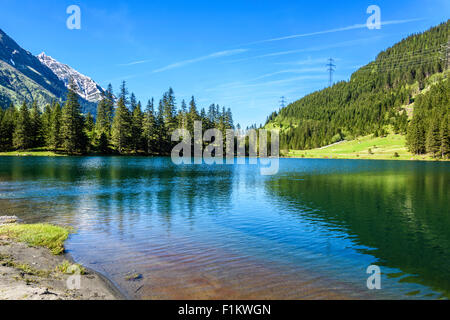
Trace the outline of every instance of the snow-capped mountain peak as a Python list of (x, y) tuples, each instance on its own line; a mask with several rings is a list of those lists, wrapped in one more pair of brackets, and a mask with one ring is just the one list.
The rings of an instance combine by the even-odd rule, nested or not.
[(89, 77), (84, 75), (67, 65), (59, 62), (43, 52), (36, 57), (40, 60), (40, 62), (53, 71), (58, 78), (68, 87), (72, 78), (76, 86), (78, 95), (86, 100), (90, 102), (96, 103), (102, 99), (102, 95), (105, 90)]

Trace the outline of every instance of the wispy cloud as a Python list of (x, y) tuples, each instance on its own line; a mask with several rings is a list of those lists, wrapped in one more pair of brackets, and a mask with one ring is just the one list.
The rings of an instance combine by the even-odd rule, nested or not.
[(142, 64), (148, 63), (149, 62), (153, 60), (138, 60), (140, 61), (135, 61), (123, 64), (118, 64), (118, 66), (130, 66)]
[[(251, 83), (245, 82), (234, 82), (217, 86), (217, 87), (205, 89), (205, 91), (215, 91), (219, 90), (220, 91), (224, 90), (250, 88), (261, 87), (282, 85), (288, 83), (309, 80), (307, 81), (318, 80), (322, 80), (327, 78), (327, 75), (309, 75), (305, 76), (300, 76), (277, 80), (273, 80), (264, 82)], [(249, 82), (256, 80), (254, 79)]]
[(236, 60), (226, 61), (228, 63), (232, 63), (245, 61), (254, 59), (271, 57), (287, 55), (305, 52), (321, 51), (323, 50), (343, 47), (350, 46), (363, 43), (369, 41), (371, 41), (385, 37), (383, 36), (375, 36), (377, 37), (365, 38), (359, 39), (346, 41), (328, 45), (322, 46), (313, 47), (297, 49), (293, 50), (282, 51), (265, 54)]
[(234, 55), (246, 52), (249, 50), (247, 49), (236, 49), (232, 50), (228, 50), (217, 52), (204, 56), (192, 59), (182, 61), (171, 64), (166, 66), (162, 68), (157, 69), (152, 72), (157, 73), (173, 69), (182, 67), (191, 64), (203, 61), (222, 57)]
[[(356, 24), (350, 26), (332, 29), (321, 31), (309, 33), (299, 34), (290, 35), (276, 38), (269, 39), (257, 41), (248, 44), (246, 45), (251, 45), (264, 43), (278, 41), (293, 39), (297, 38), (314, 36), (333, 33), (346, 31), (358, 29), (362, 29), (367, 28), (367, 24)], [(417, 19), (394, 20), (388, 21), (383, 21), (381, 26), (409, 23), (424, 20), (422, 17)]]
[[(279, 65), (292, 65), (296, 66), (315, 65), (322, 65), (326, 63), (327, 63), (328, 58), (317, 58), (313, 59), (310, 57), (308, 57), (308, 58), (300, 60), (285, 62), (277, 62), (274, 64)], [(335, 61), (339, 61), (340, 60), (339, 58), (335, 58)]]
[(307, 68), (305, 69), (290, 69), (282, 70), (270, 73), (268, 73), (252, 79), (251, 81), (255, 81), (283, 74), (290, 74), (288, 73), (296, 74), (309, 73), (313, 73), (322, 72), (323, 70), (323, 68)]

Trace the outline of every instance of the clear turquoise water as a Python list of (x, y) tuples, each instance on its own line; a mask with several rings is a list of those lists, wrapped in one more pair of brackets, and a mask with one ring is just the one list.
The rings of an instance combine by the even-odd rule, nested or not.
[[(48, 222), (71, 224), (78, 231), (67, 241), (67, 249), (74, 258), (89, 267), (106, 275), (133, 298), (156, 299), (245, 299), (249, 298), (278, 299), (362, 298), (367, 299), (425, 299), (448, 298), (450, 294), (450, 167), (449, 163), (341, 160), (280, 159), (280, 173), (274, 176), (261, 176), (258, 167), (253, 165), (193, 166), (174, 166), (168, 158), (89, 157), (83, 158), (30, 158), (0, 157), (0, 215), (17, 215), (29, 222)], [(368, 290), (366, 268), (374, 264), (380, 266), (382, 273), (382, 290)], [(126, 275), (139, 272), (144, 277), (136, 281), (126, 281)]]

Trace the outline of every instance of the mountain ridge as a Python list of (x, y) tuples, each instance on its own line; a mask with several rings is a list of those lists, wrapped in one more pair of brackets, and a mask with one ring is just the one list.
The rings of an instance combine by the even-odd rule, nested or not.
[(89, 77), (79, 72), (73, 68), (66, 64), (60, 62), (50, 56), (47, 55), (43, 52), (37, 56), (41, 63), (47, 66), (60, 80), (64, 82), (65, 86), (68, 87), (71, 80), (71, 78), (74, 82), (77, 94), (84, 99), (89, 102), (97, 103), (101, 100), (105, 90)]
[[(46, 104), (56, 100), (61, 102), (65, 101), (68, 90), (66, 84), (62, 75), (58, 76), (55, 72), (30, 52), (24, 49), (13, 39), (0, 28), (0, 108), (6, 108), (12, 103), (18, 105), (24, 102), (30, 103), (37, 102), (41, 109)], [(66, 71), (77, 76), (80, 84), (80, 103), (84, 113), (90, 112), (91, 114), (95, 114), (97, 101), (100, 101), (101, 91), (101, 87), (88, 77), (83, 75), (71, 67), (63, 65), (67, 67)], [(58, 64), (62, 64), (55, 60)]]
[[(44, 101), (50, 98), (62, 97), (67, 91), (64, 85), (50, 69), (44, 65), (32, 54), (21, 47), (0, 28), (0, 61), (2, 61), (0, 72), (0, 93), (3, 97), (0, 101), (4, 102), (20, 102), (13, 100), (20, 99), (27, 101), (36, 100), (40, 102)], [(11, 96), (11, 91), (15, 93)]]

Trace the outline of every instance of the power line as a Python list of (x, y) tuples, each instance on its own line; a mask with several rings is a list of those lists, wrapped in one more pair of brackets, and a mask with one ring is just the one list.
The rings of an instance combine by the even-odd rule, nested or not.
[(441, 59), (443, 60), (442, 56), (445, 54), (441, 51), (448, 50), (446, 46), (437, 47), (419, 50), (402, 53), (392, 54), (386, 56), (382, 56), (368, 65), (359, 71), (372, 72), (381, 72), (410, 67), (413, 66), (418, 66), (425, 65), (437, 62)]
[(328, 67), (327, 71), (329, 72), (329, 86), (331, 87), (333, 84), (333, 74), (335, 71), (336, 65), (334, 63), (334, 59), (333, 60), (332, 58), (328, 59), (328, 63), (329, 62), (326, 66)]
[[(402, 54), (398, 54), (380, 58), (368, 65), (360, 71), (372, 72), (374, 71), (381, 72), (410, 67), (415, 66), (420, 66), (429, 64), (437, 62), (440, 60), (445, 60), (441, 57), (444, 55), (443, 50), (449, 51), (448, 47), (448, 43), (446, 46), (442, 46), (442, 49), (436, 48), (431, 48), (413, 52), (413, 51)], [(448, 63), (447, 53), (445, 53), (446, 59)]]
[(287, 104), (286, 99), (283, 95), (280, 99), (280, 110), (285, 108)]
[(391, 71), (401, 69), (407, 69), (413, 67), (428, 66), (439, 61), (440, 60), (436, 59), (434, 60), (426, 61), (419, 63), (405, 63), (391, 66), (379, 67), (371, 69), (365, 69), (364, 72), (380, 72)]
[(415, 50), (416, 51), (410, 51), (402, 53), (388, 54), (384, 53), (380, 54), (379, 55), (377, 59), (381, 60), (382, 59), (395, 58), (400, 56), (404, 56), (409, 54), (412, 55), (421, 55), (431, 53), (436, 51), (440, 51), (440, 48), (436, 47), (432, 48)]

